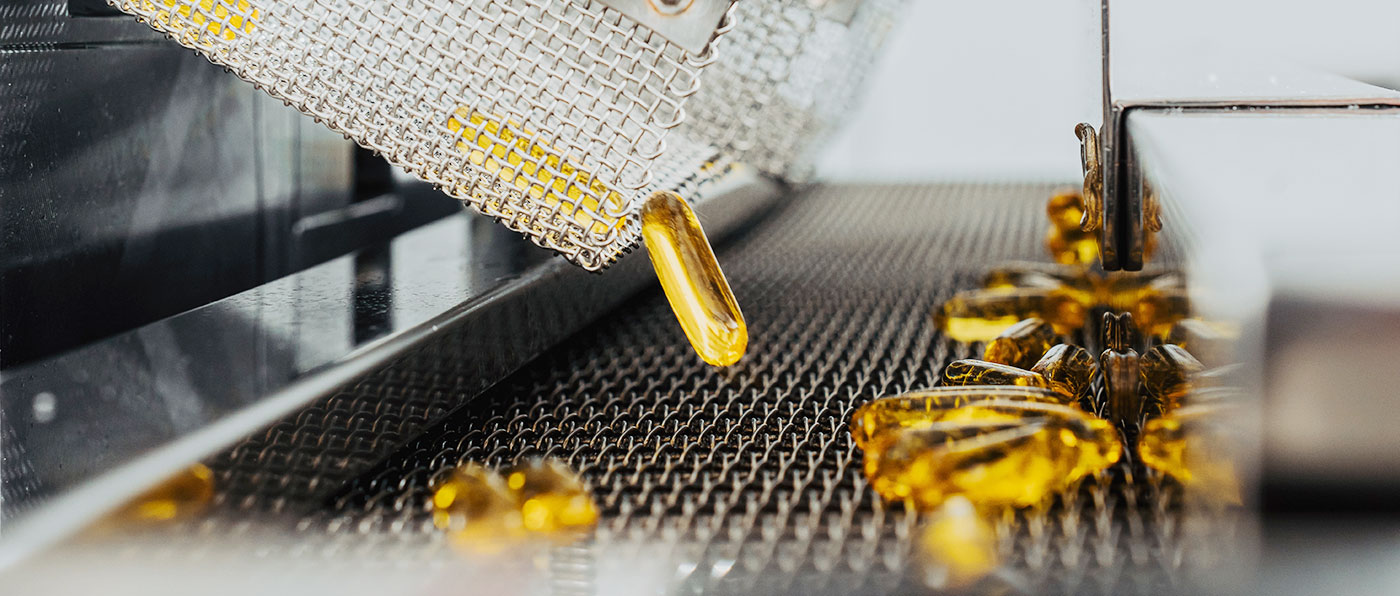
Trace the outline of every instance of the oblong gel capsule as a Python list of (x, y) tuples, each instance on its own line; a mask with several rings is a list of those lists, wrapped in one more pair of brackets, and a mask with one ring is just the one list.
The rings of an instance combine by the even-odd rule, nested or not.
[(895, 430), (923, 425), (942, 420), (953, 415), (953, 411), (981, 402), (1007, 402), (1028, 401), (1048, 403), (1065, 403), (1065, 398), (1056, 392), (1041, 388), (1010, 386), (971, 386), (967, 387), (936, 387), (874, 400), (863, 405), (853, 414), (850, 424), (850, 433), (857, 447), (863, 449)]
[(1035, 262), (1012, 262), (992, 269), (983, 277), (983, 287), (989, 289), (1033, 288), (1062, 289), (1072, 293), (1076, 299), (1087, 306), (1095, 304), (1101, 301), (1105, 286), (1101, 277), (1086, 266)]
[(187, 519), (203, 511), (213, 499), (215, 487), (214, 475), (211, 469), (202, 464), (195, 464), (169, 477), (132, 500), (111, 515), (111, 519), (123, 522), (135, 522), (140, 523), (163, 522), (179, 519)]
[(948, 499), (930, 518), (920, 531), (916, 544), (916, 559), (920, 576), (925, 585), (936, 590), (958, 589), (972, 585), (995, 569), (999, 563), (997, 536), (994, 528), (984, 515), (965, 497), (955, 496)]
[(1057, 263), (1066, 264), (1091, 265), (1099, 260), (1099, 250), (1097, 234), (1075, 230), (1063, 230), (1052, 228), (1046, 233), (1045, 244), (1052, 259)]
[(1122, 447), (1116, 430), (1109, 423), (1071, 407), (1051, 403), (994, 401), (974, 403), (961, 409), (978, 413), (958, 420), (943, 421), (897, 430), (888, 439), (876, 442), (864, 451), (864, 473), (874, 490), (888, 501), (903, 501), (922, 511), (931, 511), (952, 496), (963, 496), (978, 506), (1030, 506), (1109, 466), (1120, 459)]
[(1139, 293), (1136, 301), (1126, 311), (1132, 314), (1138, 327), (1143, 333), (1160, 338), (1167, 337), (1175, 323), (1190, 316), (1191, 312), (1189, 296), (1185, 288), (1162, 288), (1149, 286)]
[(1080, 193), (1072, 191), (1062, 191), (1054, 194), (1047, 200), (1046, 209), (1046, 214), (1053, 228), (1060, 230), (1070, 230), (1077, 231), (1081, 229), (1081, 222), (1085, 209), (1084, 201)]
[(527, 531), (563, 540), (571, 540), (577, 533), (588, 530), (595, 526), (599, 516), (595, 503), (582, 479), (562, 463), (550, 460), (543, 460), (520, 465), (508, 471), (506, 475), (506, 484), (514, 496), (518, 504), (523, 526)]
[(696, 216), (683, 199), (676, 193), (661, 191), (650, 196), (642, 210), (642, 235), (657, 276), (672, 308), (694, 350), (707, 364), (725, 366), (736, 363), (747, 350), (748, 335), (743, 315)]
[(1235, 467), (1232, 428), (1230, 417), (1237, 414), (1232, 405), (1217, 402), (1183, 407), (1160, 417), (1149, 420), (1143, 425), (1138, 444), (1138, 456), (1148, 467), (1174, 478), (1191, 493), (1227, 503), (1241, 504), (1240, 481)]
[(983, 357), (985, 361), (1026, 369), (1030, 368), (1055, 344), (1057, 339), (1053, 326), (1044, 320), (1037, 318), (1027, 318), (1008, 328), (986, 345)]
[(1050, 389), (1050, 385), (1042, 376), (1025, 369), (974, 359), (965, 359), (952, 362), (945, 367), (939, 383), (944, 386), (995, 385), (1007, 385)]
[(502, 476), (495, 471), (474, 463), (469, 463), (454, 468), (443, 478), (434, 484), (432, 502), (434, 526), (447, 533), (452, 544), (468, 552), (479, 553), (497, 552), (506, 549), (523, 537), (524, 529), (516, 498), (511, 493)]
[(1163, 344), (1150, 348), (1139, 358), (1139, 370), (1142, 386), (1164, 413), (1178, 408), (1181, 398), (1191, 390), (1192, 377), (1204, 370), (1204, 366), (1193, 356), (1179, 346), (1171, 344)]
[(1049, 384), (1051, 388), (1071, 399), (1075, 399), (1086, 393), (1098, 365), (1088, 351), (1079, 346), (1068, 344), (1058, 344), (1053, 346), (1031, 367), (1030, 371), (1042, 376)]
[(1058, 335), (1067, 335), (1084, 326), (1087, 307), (1077, 299), (1072, 292), (1057, 288), (1014, 288), (1010, 289), (977, 290), (958, 293), (940, 306), (933, 315), (936, 327), (951, 339), (963, 342), (986, 341), (993, 339), (1009, 327), (1027, 318), (1040, 318), (1050, 323)]

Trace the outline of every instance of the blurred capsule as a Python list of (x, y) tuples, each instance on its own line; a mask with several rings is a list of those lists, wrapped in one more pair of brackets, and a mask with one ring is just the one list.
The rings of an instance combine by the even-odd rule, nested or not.
[(1052, 347), (1029, 369), (1044, 378), (1054, 390), (1065, 396), (1069, 402), (1084, 394), (1091, 383), (1097, 364), (1087, 350), (1079, 346), (1068, 344), (1059, 344)]
[(453, 469), (446, 477), (435, 485), (432, 501), (434, 526), (447, 531), (454, 545), (471, 552), (495, 552), (508, 547), (523, 536), (522, 518), (515, 498), (507, 487), (503, 478), (494, 471), (472, 462)]
[(944, 369), (940, 382), (944, 386), (1005, 385), (1050, 389), (1048, 381), (1039, 375), (1027, 370), (1001, 364), (972, 359), (964, 359), (949, 363)]
[(1132, 313), (1136, 323), (1143, 333), (1163, 339), (1168, 336), (1174, 324), (1190, 315), (1191, 310), (1188, 294), (1184, 288), (1162, 288), (1149, 286), (1139, 293), (1136, 301), (1127, 311)]
[(938, 387), (911, 392), (897, 396), (880, 398), (864, 404), (853, 414), (850, 425), (851, 436), (857, 447), (863, 449), (900, 429), (927, 425), (931, 423), (956, 419), (968, 419), (989, 411), (963, 410), (964, 406), (986, 401), (1028, 401), (1050, 403), (1065, 403), (1064, 395), (1042, 388), (1007, 386), (973, 386), (969, 387)]
[(1080, 193), (1072, 190), (1062, 190), (1051, 196), (1046, 205), (1046, 213), (1053, 229), (1064, 230), (1081, 230), (1081, 222), (1085, 209), (1084, 201)]
[(1028, 318), (1008, 328), (987, 344), (983, 359), (990, 362), (1028, 369), (1035, 364), (1056, 341), (1056, 336), (1052, 325), (1039, 318)]
[(1176, 345), (1169, 344), (1155, 346), (1142, 355), (1139, 361), (1140, 379), (1143, 387), (1159, 407), (1159, 411), (1168, 412), (1177, 408), (1181, 399), (1191, 388), (1192, 377), (1204, 369), (1203, 365), (1187, 351)]
[(952, 496), (964, 496), (977, 506), (1028, 506), (1041, 502), (1051, 494), (1069, 487), (1083, 477), (1098, 472), (1120, 459), (1121, 449), (1116, 430), (1107, 422), (1067, 406), (1040, 402), (991, 400), (963, 406), (965, 419), (939, 422), (894, 431), (888, 439), (874, 443), (865, 450), (864, 471), (873, 489), (888, 501), (905, 501), (920, 511), (931, 511)]
[(1231, 504), (1241, 504), (1240, 482), (1235, 468), (1231, 418), (1235, 413), (1231, 405), (1216, 403), (1186, 406), (1162, 416), (1147, 421), (1143, 426), (1138, 445), (1139, 458), (1149, 467), (1174, 478), (1186, 488), (1188, 493)]
[(213, 498), (214, 492), (213, 470), (202, 464), (195, 464), (175, 474), (131, 501), (114, 513), (110, 519), (115, 521), (144, 523), (163, 522), (179, 519), (187, 519), (205, 510)]
[(1077, 300), (1072, 293), (1062, 289), (1032, 288), (981, 290), (959, 293), (943, 304), (934, 314), (935, 326), (951, 339), (964, 342), (985, 341), (993, 339), (1010, 327), (1027, 318), (1039, 318), (1050, 323), (1058, 335), (1068, 335), (1084, 325), (1086, 306)]
[(1237, 340), (1239, 335), (1238, 329), (1231, 325), (1223, 323), (1206, 321), (1198, 318), (1185, 318), (1174, 323), (1167, 335), (1165, 342), (1180, 345), (1203, 363), (1210, 366), (1220, 366), (1232, 360), (1233, 342)]
[(550, 460), (534, 461), (512, 469), (506, 477), (507, 485), (519, 504), (519, 510), (524, 528), (529, 531), (546, 534), (554, 534), (561, 539), (571, 539), (573, 534), (590, 529), (596, 525), (598, 514), (594, 501), (581, 479), (562, 463)]
[(924, 584), (932, 589), (941, 590), (965, 588), (977, 582), (997, 567), (999, 561), (995, 529), (966, 497), (955, 496), (950, 498), (933, 514), (920, 531), (916, 544), (916, 560)]
[(1098, 261), (1099, 251), (1097, 233), (1074, 230), (1062, 230), (1052, 227), (1046, 234), (1045, 243), (1051, 257), (1055, 262), (1068, 265), (1072, 264), (1089, 265)]

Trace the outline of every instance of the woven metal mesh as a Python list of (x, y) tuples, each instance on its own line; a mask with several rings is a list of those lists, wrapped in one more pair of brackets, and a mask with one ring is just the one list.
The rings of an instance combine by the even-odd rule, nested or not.
[(811, 8), (811, 0), (751, 0), (736, 4), (732, 29), (718, 43), (719, 60), (705, 72), (700, 90), (687, 102), (688, 117), (679, 130), (692, 138), (704, 139), (765, 172), (791, 180), (804, 180), (810, 172), (812, 152), (850, 111), (860, 85), (904, 0), (863, 0), (849, 13)]
[[(720, 255), (751, 326), (751, 351), (739, 365), (723, 370), (704, 366), (690, 351), (662, 295), (649, 291), (449, 415), (473, 390), (460, 351), (479, 344), (445, 337), (209, 462), (217, 471), (219, 513), (192, 526), (191, 540), (162, 541), (178, 557), (248, 537), (270, 564), (343, 578), (392, 572), (418, 582), (456, 555), (432, 526), (428, 504), (433, 479), (461, 461), (500, 465), (539, 455), (561, 458), (583, 474), (602, 508), (604, 519), (591, 542), (550, 551), (542, 581), (554, 592), (585, 592), (609, 587), (609, 562), (662, 558), (668, 571), (657, 587), (673, 593), (887, 593), (913, 590), (911, 547), (919, 519), (901, 508), (885, 505), (867, 488), (846, 425), (855, 407), (876, 397), (933, 384), (946, 362), (980, 353), (981, 346), (948, 341), (933, 330), (928, 310), (956, 291), (973, 287), (990, 264), (1040, 256), (1046, 186), (952, 186), (919, 187), (826, 187), (795, 199), (781, 212)], [(986, 589), (1003, 593), (1154, 593), (1189, 589), (1189, 575), (1235, 545), (1236, 518), (1230, 511), (1190, 509), (1175, 488), (1129, 460), (1046, 507), (1005, 517), (997, 523), (1004, 565)], [(298, 538), (284, 549), (258, 537), (259, 519), (289, 528)], [(1167, 243), (1158, 260), (1171, 260), (1174, 246)]]
[[(637, 213), (648, 191), (658, 188), (655, 170), (696, 170), (692, 156), (702, 144), (762, 147), (773, 151), (743, 154), (763, 161), (763, 170), (779, 173), (815, 112), (800, 104), (820, 95), (812, 82), (853, 84), (851, 61), (867, 56), (856, 28), (820, 21), (806, 1), (742, 1), (746, 33), (726, 56), (737, 64), (716, 75), (717, 92), (693, 121), (708, 122), (686, 133), (671, 134), (686, 118), (685, 101), (700, 88), (700, 72), (716, 61), (714, 40), (701, 54), (691, 54), (598, 1), (534, 0), (108, 0), (120, 8), (399, 166), (588, 270), (603, 269), (637, 242), (640, 229)], [(756, 119), (770, 122), (755, 133), (767, 142), (756, 146), (751, 138), (729, 138)], [(755, 104), (729, 102), (738, 93), (761, 92), (772, 85), (777, 94), (760, 93)], [(833, 48), (842, 60), (812, 53), (812, 47)], [(719, 26), (720, 39), (734, 24), (732, 13)], [(788, 56), (784, 48), (796, 42), (804, 50)]]

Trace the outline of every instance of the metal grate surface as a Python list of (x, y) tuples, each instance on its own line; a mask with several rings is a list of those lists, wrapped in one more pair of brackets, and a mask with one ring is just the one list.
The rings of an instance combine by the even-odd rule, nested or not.
[[(632, 547), (671, 561), (664, 586), (674, 593), (883, 593), (909, 590), (909, 540), (918, 520), (900, 507), (885, 506), (866, 486), (845, 426), (854, 408), (871, 399), (933, 384), (946, 361), (979, 354), (981, 346), (951, 343), (934, 332), (928, 310), (955, 291), (974, 286), (987, 266), (1009, 259), (1040, 258), (1047, 185), (940, 185), (932, 186), (824, 186), (799, 196), (720, 255), (751, 327), (750, 352), (739, 365), (723, 370), (706, 367), (691, 353), (660, 292), (650, 290), (443, 419), (439, 419), (468, 389), (451, 341), (428, 348), (341, 391), (325, 404), (297, 415), (298, 435), (272, 444), (258, 436), (215, 460), (224, 519), (243, 520), (276, 510), (309, 542), (347, 536), (381, 562), (447, 551), (428, 514), (432, 478), (463, 460), (498, 465), (537, 455), (561, 458), (583, 473), (605, 515), (591, 543), (555, 550), (546, 569), (556, 588), (589, 590), (602, 572), (593, 564)], [(1128, 462), (1042, 510), (1006, 517), (998, 527), (1006, 566), (987, 587), (1005, 592), (1154, 593), (1180, 587), (1194, 561), (1210, 561), (1235, 531), (1227, 516), (1186, 519), (1175, 489), (1144, 480), (1144, 470)], [(200, 533), (222, 536), (234, 525), (205, 521)], [(382, 411), (408, 412), (409, 423), (378, 418)]]

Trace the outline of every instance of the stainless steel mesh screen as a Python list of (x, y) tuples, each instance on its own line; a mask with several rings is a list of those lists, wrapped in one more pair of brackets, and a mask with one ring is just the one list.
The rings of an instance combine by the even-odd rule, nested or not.
[[(300, 558), (316, 562), (313, 572), (352, 576), (408, 567), (418, 579), (429, 562), (455, 556), (431, 525), (428, 504), (432, 479), (463, 460), (498, 465), (537, 455), (561, 458), (584, 474), (605, 515), (592, 542), (551, 551), (544, 569), (530, 568), (555, 592), (589, 591), (604, 583), (605, 562), (628, 552), (669, 560), (662, 587), (674, 593), (885, 593), (911, 591), (909, 552), (917, 517), (881, 503), (866, 486), (845, 426), (853, 409), (870, 399), (933, 384), (945, 362), (980, 353), (980, 346), (951, 343), (933, 330), (928, 310), (955, 291), (973, 286), (989, 264), (1041, 255), (1042, 203), (1051, 188), (1036, 185), (823, 187), (799, 197), (721, 255), (752, 329), (751, 351), (739, 365), (723, 370), (707, 367), (693, 357), (660, 292), (647, 292), (471, 402), (470, 374), (460, 369), (462, 344), (449, 337), (357, 382), (212, 461), (219, 483), (220, 515), (191, 527), (195, 544), (221, 543), (256, 531), (250, 520), (268, 520), (297, 534), (297, 542), (284, 550), (259, 546), (273, 565)], [(1188, 514), (1177, 492), (1129, 461), (1046, 508), (1003, 518), (998, 526), (1005, 566), (989, 588), (1004, 593), (1153, 593), (1188, 589), (1191, 570), (1232, 545), (1235, 519), (1222, 511)], [(1158, 258), (1172, 259), (1170, 242)], [(181, 541), (176, 550), (199, 550)]]

